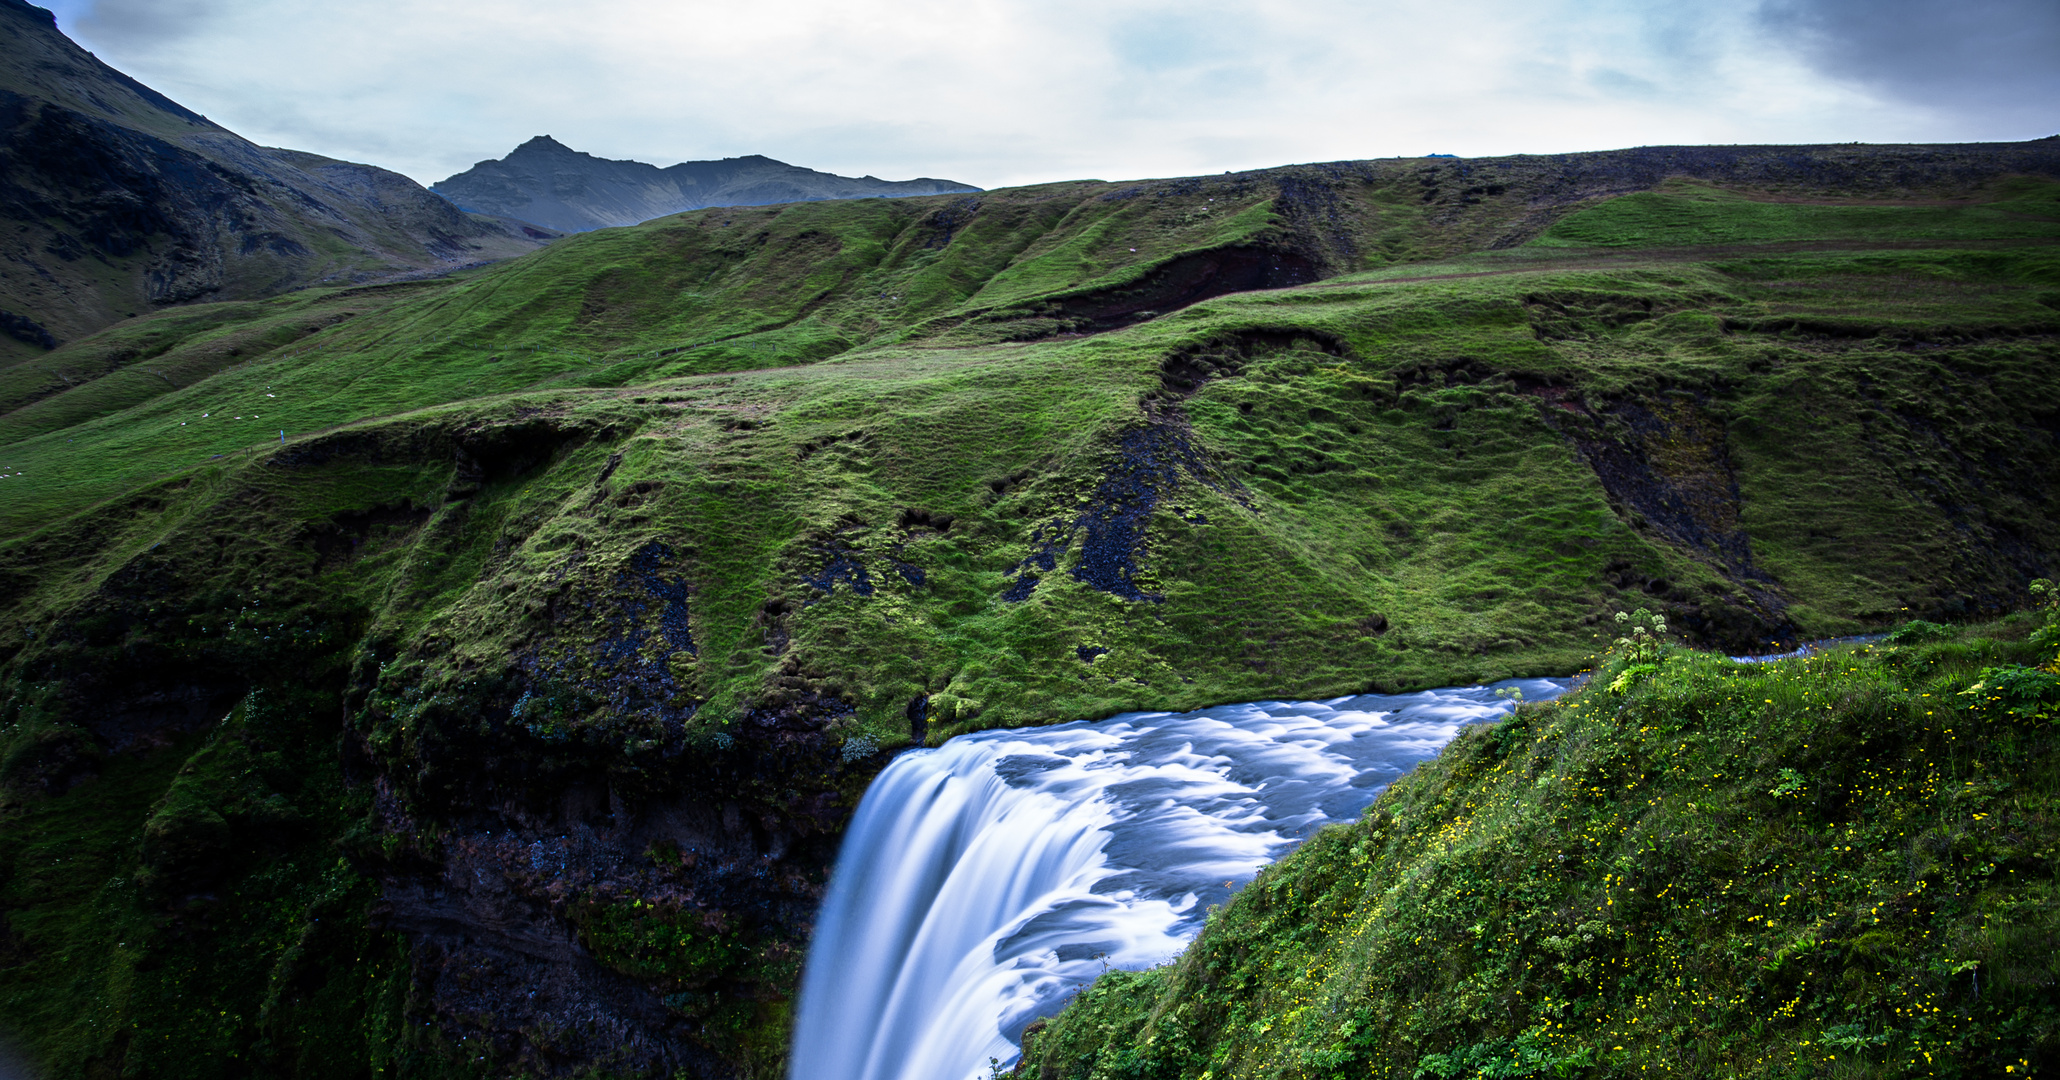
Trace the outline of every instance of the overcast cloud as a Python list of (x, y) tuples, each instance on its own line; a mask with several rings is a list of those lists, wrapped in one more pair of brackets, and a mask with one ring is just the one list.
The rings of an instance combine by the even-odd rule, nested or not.
[(580, 151), (657, 163), (758, 153), (817, 169), (895, 179), (935, 175), (987, 187), (1083, 177), (1111, 179), (1217, 172), (1295, 162), (1401, 155), (1555, 152), (1667, 143), (2021, 140), (2060, 132), (2060, 7), (2051, 0), (1339, 0), (778, 0), (753, 6), (672, 0), (58, 0), (60, 26), (101, 58), (252, 140), (388, 166), (429, 184), (545, 132)]

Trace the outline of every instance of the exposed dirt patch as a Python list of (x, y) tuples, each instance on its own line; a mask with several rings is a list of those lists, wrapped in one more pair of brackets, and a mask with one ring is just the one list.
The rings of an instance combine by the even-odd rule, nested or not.
[(1353, 355), (1349, 344), (1334, 335), (1301, 329), (1266, 330), (1262, 329), (1217, 336), (1170, 352), (1160, 367), (1160, 385), (1147, 395), (1145, 408), (1165, 407), (1189, 398), (1211, 380), (1238, 376), (1244, 372), (1253, 358), (1261, 354), (1301, 347), (1310, 347), (1332, 356), (1343, 358)]
[(1075, 517), (1060, 517), (1041, 523), (1031, 534), (1032, 551), (1007, 573), (1016, 578), (1001, 595), (1009, 603), (1027, 600), (1042, 579), (1033, 571), (1055, 572), (1060, 558), (1080, 539), (1081, 555), (1069, 575), (1091, 588), (1135, 601), (1157, 601), (1163, 598), (1139, 588), (1140, 562), (1147, 547), (1146, 527), (1155, 509), (1187, 479), (1241, 497), (1242, 490), (1212, 462), (1205, 448), (1198, 445), (1179, 410), (1170, 407), (1148, 414), (1148, 421), (1121, 434), (1095, 491)]
[(1003, 476), (993, 478), (987, 481), (990, 502), (999, 499), (1011, 488), (1016, 486), (1036, 474), (1031, 469), (1020, 469)]
[[(563, 448), (597, 437), (606, 438), (608, 434), (585, 426), (560, 424), (550, 417), (536, 416), (508, 422), (483, 425), (456, 433), (456, 469), (448, 492), (454, 498), (474, 494), (481, 485), (517, 477), (546, 463)], [(606, 480), (605, 472), (597, 483)]]
[(827, 598), (842, 583), (858, 596), (872, 596), (874, 588), (862, 557), (863, 553), (846, 541), (840, 538), (831, 540), (816, 549), (821, 561), (820, 568), (812, 574), (803, 571), (799, 581), (822, 593), (817, 599)]
[(920, 508), (904, 508), (899, 517), (898, 526), (903, 532), (912, 535), (923, 533), (941, 534), (949, 531), (955, 520), (949, 515), (936, 513)]
[(1606, 572), (1614, 586), (1665, 601), (1679, 627), (1697, 641), (1736, 650), (1794, 636), (1777, 583), (1754, 564), (1751, 541), (1741, 522), (1742, 501), (1722, 422), (1691, 397), (1633, 398), (1593, 408), (1569, 388), (1526, 379), (1518, 387), (1540, 400), (1548, 422), (1566, 434), (1600, 480), (1613, 508), (1636, 528), (1653, 533), (1720, 573), (1737, 591), (1730, 597), (1693, 597), (1670, 581), (1638, 575), (1629, 564), (1613, 564)]
[(1310, 349), (1337, 358), (1351, 355), (1350, 345), (1333, 335), (1299, 329), (1254, 329), (1216, 336), (1170, 352), (1160, 366), (1159, 383), (1139, 400), (1144, 422), (1119, 434), (1102, 477), (1084, 508), (1072, 517), (1060, 516), (1040, 523), (1031, 533), (1031, 551), (1007, 573), (1014, 579), (1001, 595), (1006, 602), (1027, 601), (1041, 580), (1038, 572), (1056, 572), (1060, 560), (1079, 538), (1081, 547), (1078, 563), (1067, 573), (1090, 588), (1139, 602), (1161, 599), (1139, 587), (1140, 561), (1149, 543), (1145, 531), (1153, 513), (1185, 480), (1197, 482), (1244, 502), (1243, 487), (1216, 463), (1196, 439), (1180, 406), (1210, 380), (1240, 376), (1256, 358), (1293, 349)]
[(806, 460), (815, 454), (847, 442), (861, 448), (870, 448), (873, 443), (872, 435), (864, 430), (856, 430), (847, 432), (825, 435), (802, 443), (797, 452), (797, 460)]
[(29, 317), (0, 309), (0, 333), (18, 341), (48, 350), (55, 349), (59, 343), (46, 327)]
[(950, 244), (954, 236), (972, 222), (980, 207), (980, 200), (972, 196), (954, 200), (925, 216), (915, 227), (918, 242), (924, 249), (940, 249)]
[(1176, 256), (1133, 283), (1065, 296), (1047, 302), (1041, 314), (1057, 319), (1055, 326), (1071, 332), (1102, 332), (1137, 323), (1211, 298), (1232, 293), (1308, 284), (1326, 276), (1320, 264), (1295, 249), (1257, 246), (1238, 246)]
[(382, 549), (405, 538), (423, 525), (433, 513), (432, 508), (415, 504), (412, 500), (405, 499), (362, 510), (337, 514), (325, 522), (307, 527), (303, 535), (303, 542), (313, 548), (316, 557), (311, 572), (318, 573), (329, 567), (348, 562), (370, 550)]

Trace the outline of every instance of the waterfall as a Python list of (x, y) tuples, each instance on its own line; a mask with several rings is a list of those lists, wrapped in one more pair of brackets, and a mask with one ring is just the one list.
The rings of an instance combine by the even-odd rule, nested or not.
[(990, 1059), (1013, 1062), (1024, 1027), (1059, 1008), (1105, 968), (1139, 969), (1166, 962), (1200, 930), (1206, 911), (1321, 826), (1354, 818), (1392, 781), (1442, 748), (1463, 725), (1499, 717), (1512, 706), (1495, 691), (1517, 686), (1528, 701), (1557, 697), (1573, 680), (1534, 679), (1400, 695), (1365, 695), (1320, 702), (1264, 702), (1179, 713), (1127, 713), (1102, 721), (976, 733), (897, 757), (868, 789), (846, 834), (820, 914), (802, 982), (790, 1080), (969, 1080), (986, 1075)]

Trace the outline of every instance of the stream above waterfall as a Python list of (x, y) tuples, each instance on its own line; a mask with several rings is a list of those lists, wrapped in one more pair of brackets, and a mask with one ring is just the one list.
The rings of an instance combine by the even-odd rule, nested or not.
[(1326, 824), (1353, 820), (1387, 785), (1439, 750), (1465, 725), (1499, 718), (1513, 706), (1499, 691), (1519, 689), (1524, 700), (1550, 700), (1573, 686), (1573, 679), (1523, 679), (1482, 686), (1299, 702), (1259, 702), (1180, 713), (1127, 713), (1099, 721), (975, 733), (898, 756), (869, 787), (846, 834), (817, 923), (803, 980), (789, 1074), (791, 1080), (971, 1080), (1017, 1058), (1023, 1028), (1054, 1012), (1107, 968), (1142, 969), (1171, 960), (1200, 929), (1208, 910)]

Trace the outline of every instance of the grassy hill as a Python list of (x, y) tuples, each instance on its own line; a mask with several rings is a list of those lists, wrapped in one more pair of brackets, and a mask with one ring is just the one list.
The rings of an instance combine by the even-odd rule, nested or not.
[(1360, 822), (1323, 831), (1232, 899), (1176, 963), (1150, 972), (1108, 974), (1034, 1037), (1016, 1074), (1057, 1080), (1109, 1077), (2044, 1076), (2060, 1051), (2060, 917), (2056, 917), (2054, 719), (2060, 716), (2060, 618), (2029, 642), (2036, 621), (2021, 616), (1974, 634), (1919, 622), (1889, 646), (1839, 650), (1757, 668), (1679, 650), (1654, 663), (1614, 654), (1581, 693), (1466, 732), (1439, 757), (1387, 791)]
[(1968, 147), (1672, 148), (1514, 159), (1352, 162), (1183, 180), (1069, 183), (956, 196), (705, 210), (571, 238), (516, 260), (443, 278), (185, 307), (129, 320), (0, 373), (0, 814), (0, 1013), (52, 1074), (216, 1075), (232, 1066), (281, 1075), (778, 1074), (798, 960), (843, 821), (890, 750), (981, 728), (1270, 697), (1324, 696), (1575, 670), (1617, 609), (1656, 607), (1693, 643), (1726, 648), (2011, 611), (2060, 558), (2055, 345), (2060, 339), (2060, 142)]

